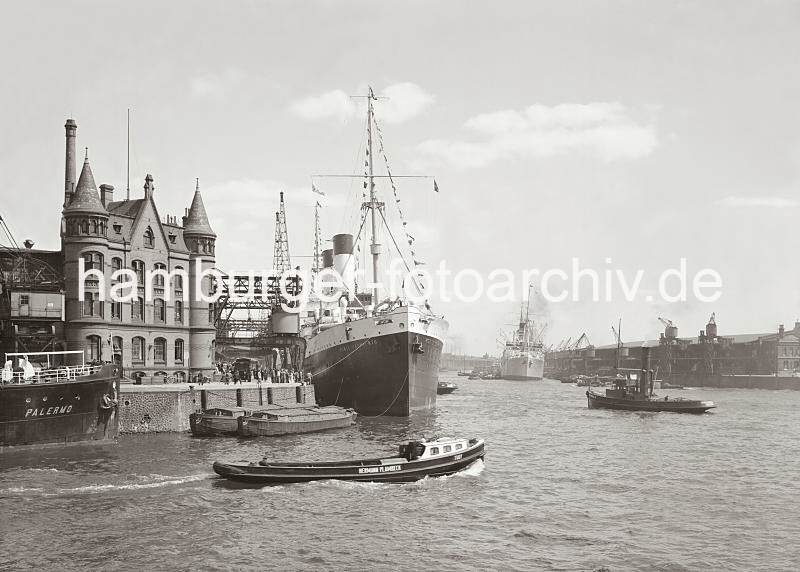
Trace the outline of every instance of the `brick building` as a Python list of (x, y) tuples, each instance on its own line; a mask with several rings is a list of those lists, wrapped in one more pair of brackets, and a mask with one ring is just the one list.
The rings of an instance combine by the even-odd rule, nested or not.
[[(190, 206), (180, 222), (174, 217), (161, 218), (155, 203), (155, 188), (151, 174), (145, 177), (143, 198), (113, 201), (113, 185), (96, 185), (87, 154), (79, 177), (76, 182), (75, 147), (77, 124), (70, 118), (66, 123), (66, 169), (61, 235), (62, 239), (65, 348), (84, 349), (87, 360), (115, 361), (123, 365), (127, 377), (169, 376), (177, 380), (185, 380), (198, 373), (209, 375), (213, 372), (215, 335), (213, 304), (194, 300), (196, 272), (214, 267), (216, 236), (210, 226), (198, 184)], [(108, 296), (114, 271), (130, 269), (137, 277), (137, 290), (131, 302), (112, 302)], [(84, 297), (80, 296), (79, 259), (84, 259), (86, 269), (101, 271), (106, 285), (106, 296), (101, 295), (102, 282), (97, 276), (84, 281)], [(151, 290), (145, 290), (145, 273), (157, 269), (169, 272), (184, 270), (188, 276), (154, 277)], [(201, 284), (202, 292), (209, 294), (212, 280), (206, 279)]]

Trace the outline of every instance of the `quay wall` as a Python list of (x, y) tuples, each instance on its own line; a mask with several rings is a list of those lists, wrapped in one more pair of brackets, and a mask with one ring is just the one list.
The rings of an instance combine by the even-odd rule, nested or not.
[(118, 409), (120, 433), (148, 433), (189, 431), (189, 415), (194, 412), (209, 408), (238, 406), (256, 408), (261, 405), (301, 403), (315, 405), (314, 389), (312, 385), (288, 384), (269, 384), (252, 382), (233, 386), (219, 383), (197, 385), (191, 384), (143, 385), (122, 384), (120, 392)]
[(686, 386), (697, 387), (752, 389), (779, 390), (800, 390), (800, 377), (765, 375), (721, 375), (717, 376), (693, 376), (675, 377), (672, 383), (678, 383)]

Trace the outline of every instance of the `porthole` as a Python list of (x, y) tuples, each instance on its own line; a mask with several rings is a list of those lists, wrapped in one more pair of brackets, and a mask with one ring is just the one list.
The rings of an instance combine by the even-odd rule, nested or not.
[(29, 397), (27, 398), (26, 399), (26, 403), (30, 403), (31, 402), (31, 398)]
[(43, 402), (47, 402), (48, 399), (47, 396), (44, 396), (42, 399)]
[(124, 402), (125, 407), (130, 405), (130, 400), (126, 399)]

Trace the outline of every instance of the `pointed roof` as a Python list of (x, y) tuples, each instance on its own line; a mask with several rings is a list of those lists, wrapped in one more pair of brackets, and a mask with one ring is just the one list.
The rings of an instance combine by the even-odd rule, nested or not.
[(199, 183), (198, 181), (192, 203), (189, 209), (184, 226), (184, 234), (196, 234), (217, 237), (211, 228), (199, 189)]
[(84, 162), (82, 170), (70, 203), (65, 207), (64, 212), (82, 212), (108, 214), (101, 201), (87, 156)]

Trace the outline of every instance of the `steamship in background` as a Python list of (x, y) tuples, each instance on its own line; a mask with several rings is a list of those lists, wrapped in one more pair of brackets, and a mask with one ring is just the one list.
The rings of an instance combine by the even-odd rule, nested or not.
[(545, 353), (538, 334), (534, 330), (533, 323), (530, 317), (530, 289), (526, 305), (521, 309), (518, 326), (510, 340), (506, 340), (500, 362), (501, 372), (501, 378), (511, 380), (539, 380), (543, 379), (544, 359)]
[[(370, 293), (356, 292), (354, 240), (351, 234), (338, 234), (333, 237), (333, 249), (322, 252), (323, 267), (335, 269), (342, 278), (346, 290), (337, 303), (313, 303), (316, 307), (309, 319), (304, 320), (303, 334), (308, 339), (304, 366), (311, 374), (318, 401), (325, 405), (337, 405), (354, 408), (362, 415), (407, 416), (432, 409), (436, 403), (439, 363), (448, 325), (444, 319), (433, 314), (428, 305), (418, 306), (403, 298), (377, 300), (377, 289)], [(362, 203), (362, 220), (356, 242), (369, 221), (373, 284), (379, 282), (379, 262), (382, 251), (378, 236), (381, 224), (396, 247), (397, 243), (387, 222), (384, 203), (378, 200), (373, 169), (373, 130), (378, 128), (373, 110), (374, 92), (369, 89), (367, 109), (367, 171), (363, 177), (369, 193), (366, 201)], [(413, 261), (405, 267), (412, 268), (417, 264)]]

